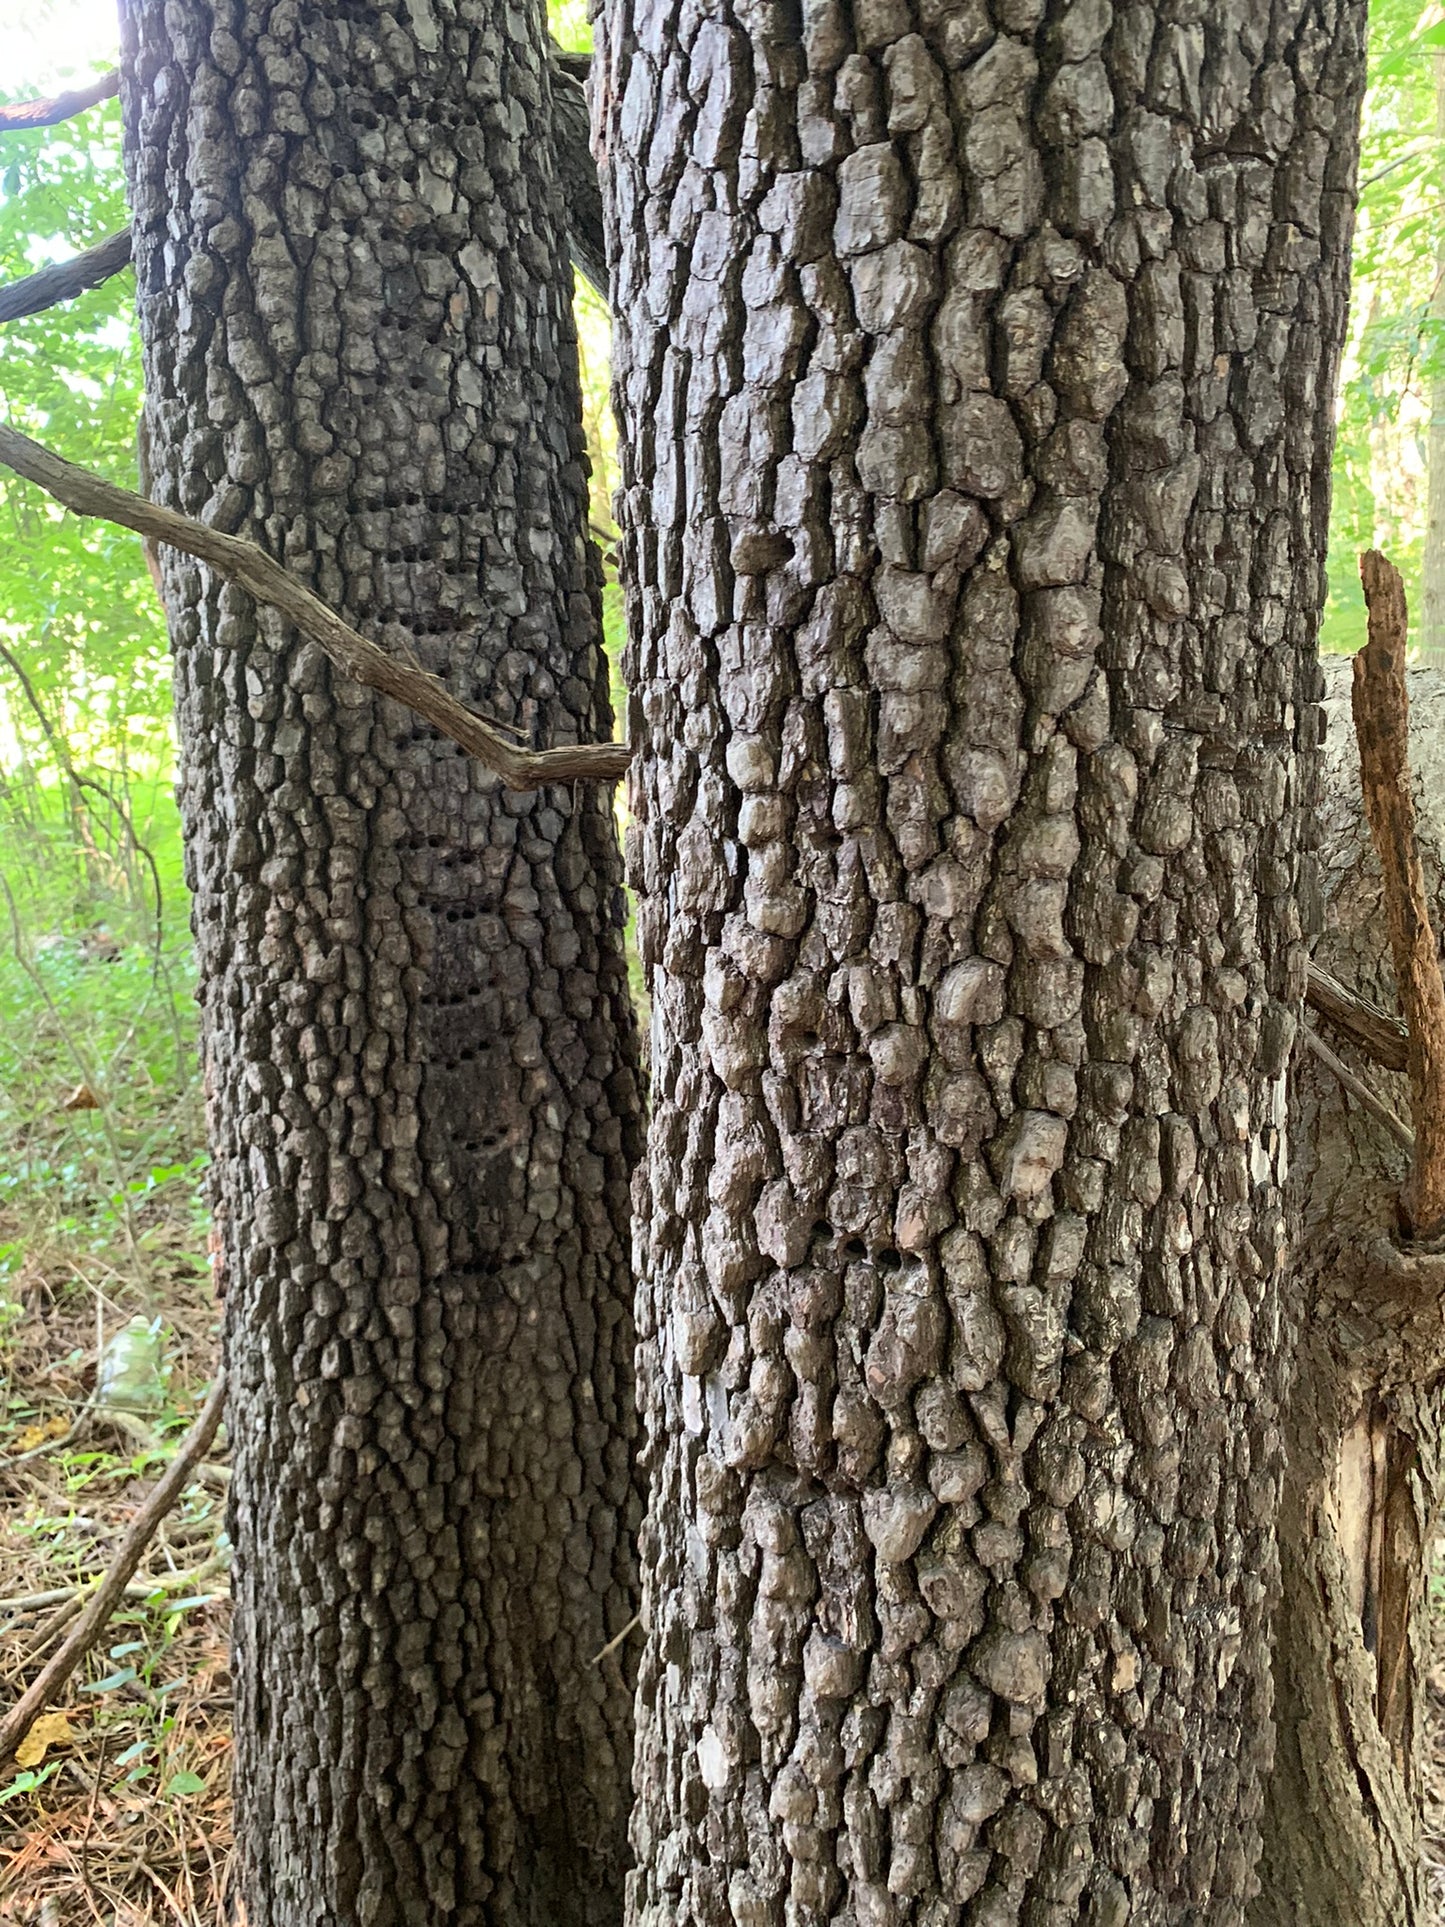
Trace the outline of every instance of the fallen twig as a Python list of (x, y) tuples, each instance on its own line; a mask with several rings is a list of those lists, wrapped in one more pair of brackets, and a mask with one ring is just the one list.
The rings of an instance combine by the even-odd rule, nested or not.
[(0, 286), (0, 322), (8, 322), (45, 310), (101, 284), (125, 268), (131, 260), (131, 234), (127, 227), (68, 259), (49, 264), (29, 274)]
[(457, 701), (434, 675), (392, 656), (360, 634), (256, 544), (231, 535), (109, 483), (0, 423), (0, 461), (78, 514), (98, 516), (194, 556), (281, 614), (348, 676), (408, 706), (518, 791), (581, 780), (615, 781), (624, 774), (631, 756), (626, 744), (600, 743), (534, 751), (516, 746)]
[[(226, 1560), (217, 1552), (193, 1568), (130, 1580), (123, 1589), (126, 1597), (145, 1599), (157, 1594), (183, 1591), (207, 1580), (213, 1575), (225, 1569)], [(92, 1575), (74, 1585), (0, 1599), (0, 1615), (13, 1617), (83, 1598), (97, 1575)]]
[(1411, 1167), (1399, 1200), (1403, 1222), (1415, 1237), (1430, 1238), (1445, 1230), (1445, 991), (1416, 836), (1408, 754), (1408, 695), (1405, 677), (1407, 614), (1403, 583), (1398, 571), (1376, 550), (1361, 557), (1360, 570), (1369, 616), (1369, 640), (1353, 661), (1353, 708), (1365, 810), (1381, 867), (1384, 902), (1400, 1003), (1407, 1030), (1407, 1063), (1414, 1134)]
[(92, 1412), (96, 1409), (96, 1395), (92, 1392), (78, 1409), (66, 1431), (24, 1451), (0, 1458), (0, 1475), (37, 1458), (48, 1457), (65, 1449), (75, 1438)]
[(115, 1607), (124, 1596), (143, 1555), (165, 1515), (184, 1490), (195, 1464), (204, 1456), (219, 1426), (225, 1403), (225, 1372), (219, 1370), (206, 1403), (166, 1470), (136, 1516), (116, 1556), (78, 1624), (0, 1723), (0, 1766), (7, 1764), (42, 1710), (58, 1692), (100, 1636)]

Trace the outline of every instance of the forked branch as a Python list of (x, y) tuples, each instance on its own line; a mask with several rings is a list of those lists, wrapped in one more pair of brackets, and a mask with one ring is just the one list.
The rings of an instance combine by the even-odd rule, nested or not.
[(1430, 1239), (1445, 1229), (1445, 995), (1436, 940), (1431, 924), (1417, 839), (1408, 755), (1408, 695), (1405, 676), (1407, 614), (1403, 583), (1398, 571), (1376, 550), (1361, 557), (1360, 569), (1369, 615), (1369, 639), (1353, 664), (1353, 708), (1365, 810), (1381, 867), (1385, 909), (1400, 1003), (1407, 1030), (1406, 1054), (1415, 1142), (1400, 1203), (1403, 1220), (1411, 1235)]
[(615, 781), (624, 774), (631, 756), (626, 744), (600, 743), (534, 751), (517, 746), (458, 702), (435, 677), (414, 664), (397, 659), (360, 634), (258, 546), (120, 488), (65, 460), (0, 422), (0, 463), (37, 485), (75, 513), (101, 517), (195, 557), (278, 612), (354, 680), (406, 705), (518, 791), (582, 780)]

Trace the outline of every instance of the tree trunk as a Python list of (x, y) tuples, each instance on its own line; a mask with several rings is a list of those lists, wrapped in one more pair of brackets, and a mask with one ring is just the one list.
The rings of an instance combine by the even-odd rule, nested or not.
[[(1308, 1315), (1286, 1422), (1288, 1459), (1281, 1527), (1284, 1585), (1276, 1637), (1277, 1756), (1267, 1804), (1264, 1889), (1251, 1920), (1257, 1927), (1411, 1927), (1430, 1918), (1420, 1867), (1421, 1725), (1426, 1639), (1426, 1560), (1438, 1517), (1445, 1338), (1445, 1260), (1427, 1247), (1401, 1246), (1395, 1206), (1408, 1159), (1400, 1143), (1312, 1059), (1299, 1067), (1291, 1119), (1303, 1209), (1299, 1293)], [(1396, 1006), (1378, 867), (1362, 817), (1346, 664), (1332, 665), (1319, 831), (1328, 928), (1316, 956), (1330, 973), (1389, 1011)], [(1445, 678), (1422, 671), (1411, 675), (1411, 749), (1421, 841), (1435, 897), (1433, 922), (1445, 929), (1440, 800), (1445, 791)], [(1332, 1033), (1327, 1040), (1400, 1116), (1409, 1116), (1404, 1076), (1379, 1070)]]
[[(249, 1927), (608, 1923), (620, 1913), (631, 1718), (626, 1649), (593, 1663), (635, 1612), (628, 1175), (641, 1115), (611, 796), (588, 789), (512, 795), (408, 714), (335, 677), (315, 650), (196, 565), (168, 552), (185, 822), (195, 913), (232, 1398), (237, 1820)], [(538, 746), (609, 735), (596, 553), (585, 537), (586, 466), (541, 10), (419, 0), (406, 12), (253, 4), (229, 9), (129, 0), (123, 89), (156, 497), (262, 542), (351, 621)]]
[(1195, 18), (1075, 0), (754, 3), (730, 17), (618, 0), (599, 79), (608, 164), (634, 741), (642, 741), (632, 856), (652, 999), (654, 1111), (640, 1198), (639, 1371), (650, 1478), (631, 1918), (650, 1927), (1238, 1924), (1253, 1893), (1272, 1736), (1269, 1619), (1277, 1589), (1282, 1365), (1292, 1335), (1284, 1137), (1286, 1073), (1303, 986), (1300, 763), (1318, 740), (1317, 627), (1363, 63), (1363, 6), (1229, 5)]

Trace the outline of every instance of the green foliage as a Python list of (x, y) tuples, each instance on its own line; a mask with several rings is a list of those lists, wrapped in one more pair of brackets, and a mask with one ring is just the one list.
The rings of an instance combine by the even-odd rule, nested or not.
[[(8, 476), (0, 481), (0, 636), (15, 648), (38, 695), (53, 705), (74, 744), (91, 747), (103, 735), (111, 746), (138, 739), (154, 756), (168, 709), (164, 627), (135, 536), (65, 514), (33, 489)], [(117, 482), (134, 487), (142, 367), (133, 316), (134, 282), (129, 270), (76, 300), (0, 329), (0, 406), (6, 419)], [(54, 129), (7, 135), (0, 153), (0, 278), (12, 279), (91, 244), (125, 224), (118, 104), (112, 101)], [(8, 670), (0, 680), (14, 729), (33, 741), (38, 724)]]
[[(46, 1252), (65, 1270), (98, 1262), (145, 1289), (179, 1254), (145, 1249), (163, 1219), (148, 1173), (184, 1171), (183, 1189), (193, 1198), (200, 1176), (188, 911), (172, 782), (169, 664), (163, 619), (135, 537), (64, 513), (28, 485), (0, 476), (0, 1230), (0, 1297), (7, 1277)], [(142, 375), (129, 271), (73, 302), (0, 328), (0, 414), (119, 483), (134, 486)], [(118, 105), (112, 101), (55, 128), (6, 136), (0, 148), (0, 279), (11, 280), (100, 239), (125, 224)], [(192, 1206), (179, 1207), (194, 1258), (205, 1242)]]
[(1437, 65), (1445, 59), (1445, 27), (1420, 0), (1375, 0), (1370, 9), (1369, 79), (1362, 123), (1361, 189), (1355, 236), (1350, 332), (1342, 364), (1323, 647), (1353, 651), (1365, 641), (1365, 613), (1356, 564), (1361, 550), (1382, 547), (1403, 571), (1412, 609), (1418, 609), (1426, 510), (1428, 433), (1437, 384), (1445, 380), (1445, 303), (1441, 297), (1445, 200), (1445, 144), (1437, 131)]

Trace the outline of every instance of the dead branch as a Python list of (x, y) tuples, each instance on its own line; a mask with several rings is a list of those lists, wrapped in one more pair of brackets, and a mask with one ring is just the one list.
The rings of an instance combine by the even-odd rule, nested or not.
[[(123, 1589), (125, 1598), (144, 1600), (158, 1595), (191, 1590), (225, 1569), (225, 1558), (219, 1553), (213, 1553), (191, 1569), (161, 1573), (130, 1580)], [(23, 1617), (46, 1608), (75, 1601), (83, 1602), (88, 1588), (88, 1581), (80, 1584), (0, 1599), (0, 1614), (7, 1618)]]
[(1347, 988), (1312, 960), (1308, 967), (1306, 1001), (1355, 1047), (1382, 1067), (1398, 1072), (1407, 1070), (1407, 1033), (1404, 1025), (1358, 993)]
[(219, 1371), (204, 1406), (167, 1469), (135, 1517), (117, 1555), (76, 1626), (30, 1686), (0, 1722), (0, 1768), (8, 1764), (34, 1722), (98, 1640), (113, 1611), (124, 1596), (145, 1551), (163, 1519), (184, 1490), (198, 1461), (203, 1458), (218, 1428), (225, 1403), (225, 1373)]
[(619, 1648), (633, 1631), (640, 1627), (642, 1622), (640, 1613), (633, 1615), (619, 1631), (594, 1655), (591, 1663), (596, 1666)]
[(534, 751), (511, 744), (493, 727), (459, 704), (433, 674), (393, 657), (361, 635), (254, 543), (223, 532), (105, 481), (0, 422), (0, 463), (38, 485), (77, 514), (99, 516), (196, 557), (279, 613), (317, 646), (341, 672), (412, 709), (517, 791), (580, 780), (615, 781), (625, 772), (631, 753), (626, 744), (600, 743)]
[(65, 261), (49, 264), (33, 273), (0, 286), (0, 322), (8, 322), (48, 309), (97, 286), (126, 267), (131, 260), (131, 233), (127, 227)]
[(1413, 1153), (1415, 1142), (1414, 1134), (1387, 1104), (1370, 1089), (1308, 1025), (1302, 1027), (1303, 1038), (1307, 1046), (1345, 1089), (1400, 1142), (1405, 1149)]
[(113, 69), (84, 88), (63, 93), (52, 98), (38, 99), (0, 106), (0, 133), (47, 127), (59, 124), (95, 105), (116, 96), (119, 90), (119, 71)]
[(1369, 616), (1369, 640), (1353, 661), (1353, 708), (1365, 809), (1381, 868), (1385, 908), (1400, 1002), (1407, 1030), (1407, 1064), (1415, 1145), (1400, 1202), (1403, 1220), (1412, 1234), (1427, 1239), (1445, 1230), (1445, 989), (1429, 913), (1416, 833), (1408, 754), (1408, 694), (1405, 677), (1407, 611), (1401, 574), (1378, 551), (1370, 551), (1361, 557), (1360, 570)]

